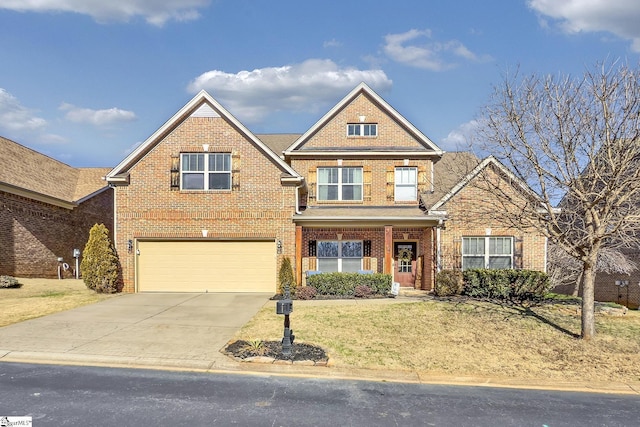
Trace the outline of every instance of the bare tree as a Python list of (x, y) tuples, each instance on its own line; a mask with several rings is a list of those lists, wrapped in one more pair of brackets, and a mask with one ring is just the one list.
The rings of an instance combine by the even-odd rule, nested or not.
[(601, 63), (577, 76), (506, 76), (501, 84), (495, 87), (489, 102), (482, 110), (478, 135), (481, 149), (489, 153), (514, 173), (504, 177), (514, 183), (525, 183), (537, 194), (533, 197), (522, 190), (527, 202), (523, 204), (522, 197), (516, 197), (501, 184), (504, 180), (485, 179), (482, 185), (501, 205), (497, 214), (514, 227), (528, 229), (535, 228), (579, 263), (583, 293), (581, 337), (588, 340), (595, 335), (594, 301), (594, 283), (598, 255), (603, 247), (613, 248), (637, 245), (640, 226), (640, 70), (618, 63)]

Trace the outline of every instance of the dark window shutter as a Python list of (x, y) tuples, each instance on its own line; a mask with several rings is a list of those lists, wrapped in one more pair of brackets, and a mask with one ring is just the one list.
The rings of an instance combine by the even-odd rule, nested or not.
[(308, 243), (308, 256), (311, 257), (315, 257), (317, 252), (317, 242), (314, 240), (310, 240)]
[(371, 249), (372, 244), (371, 240), (364, 240), (363, 243), (363, 256), (366, 257), (371, 257)]
[(180, 157), (177, 155), (173, 155), (171, 158), (170, 181), (171, 190), (180, 190)]

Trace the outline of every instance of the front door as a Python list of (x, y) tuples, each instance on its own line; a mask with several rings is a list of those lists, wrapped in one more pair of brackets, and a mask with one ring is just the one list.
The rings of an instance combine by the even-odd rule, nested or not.
[(394, 281), (399, 283), (401, 287), (414, 287), (415, 282), (416, 266), (417, 244), (416, 242), (394, 242)]

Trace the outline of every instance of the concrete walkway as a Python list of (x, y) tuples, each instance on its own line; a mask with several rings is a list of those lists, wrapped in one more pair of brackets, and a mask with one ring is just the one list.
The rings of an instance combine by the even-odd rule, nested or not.
[(94, 364), (135, 365), (153, 367), (169, 367), (189, 369), (208, 369), (226, 367), (229, 359), (219, 352), (241, 327), (253, 317), (269, 300), (270, 294), (234, 293), (220, 293), (190, 294), (172, 293), (146, 294), (142, 293), (121, 295), (98, 303), (26, 321), (0, 328), (0, 361), (47, 362)]
[[(275, 302), (269, 300), (270, 294), (236, 294), (232, 293), (172, 294), (125, 294), (95, 304), (30, 320), (0, 328), (0, 362), (43, 363), (158, 369), (293, 376), (475, 386), (543, 389), (640, 395), (640, 383), (610, 383), (552, 382), (544, 380), (500, 379), (485, 377), (435, 376), (431, 373), (412, 370), (400, 371), (388, 371), (330, 366), (306, 366), (302, 364), (271, 364), (239, 362), (224, 355), (220, 351), (243, 325), (265, 306), (275, 309)], [(391, 299), (295, 301), (297, 305), (325, 305), (410, 303), (424, 299), (423, 293)]]

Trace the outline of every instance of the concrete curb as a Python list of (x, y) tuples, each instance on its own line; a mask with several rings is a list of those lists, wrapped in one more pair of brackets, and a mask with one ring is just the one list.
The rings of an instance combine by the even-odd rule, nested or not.
[(301, 364), (285, 364), (246, 362), (238, 362), (229, 357), (225, 360), (202, 360), (159, 358), (143, 358), (116, 356), (68, 354), (64, 353), (14, 352), (0, 349), (0, 362), (46, 364), (158, 370), (229, 374), (280, 376), (332, 380), (342, 380), (408, 383), (431, 385), (466, 386), (576, 392), (633, 395), (640, 395), (640, 383), (589, 382), (553, 381), (534, 379), (514, 379), (468, 376), (450, 376), (414, 371), (383, 371), (359, 368), (328, 366), (313, 366)]

